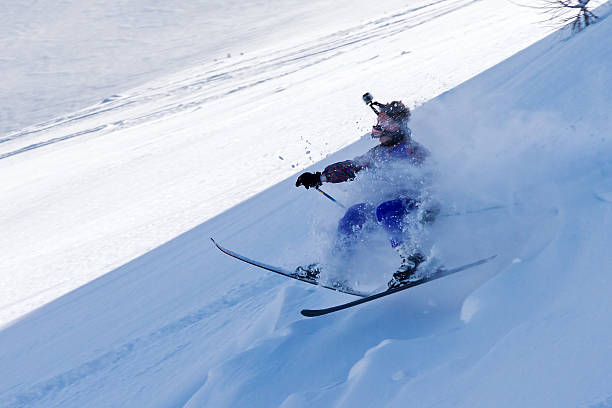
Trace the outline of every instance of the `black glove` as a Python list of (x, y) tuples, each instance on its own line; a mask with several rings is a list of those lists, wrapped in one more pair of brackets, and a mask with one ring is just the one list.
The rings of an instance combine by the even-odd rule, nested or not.
[(318, 187), (322, 185), (321, 178), (321, 172), (312, 173), (306, 172), (299, 176), (296, 182), (296, 187), (303, 185), (307, 190), (311, 187)]

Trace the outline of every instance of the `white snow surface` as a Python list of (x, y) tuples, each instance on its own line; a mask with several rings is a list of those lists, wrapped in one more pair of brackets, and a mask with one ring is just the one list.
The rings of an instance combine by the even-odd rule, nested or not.
[[(113, 49), (120, 54), (133, 49), (140, 62), (115, 68), (103, 88), (119, 83), (101, 103), (33, 125), (98, 97), (92, 79), (100, 57), (88, 56), (64, 68), (72, 75), (83, 67), (82, 86), (60, 93), (62, 75), (50, 75), (56, 87), (39, 100), (33, 96), (40, 84), (17, 69), (8, 73), (16, 82), (21, 74), (32, 82), (9, 89), (8, 129), (30, 124), (0, 138), (0, 249), (0, 407), (158, 406), (163, 407), (476, 407), (507, 406), (612, 407), (611, 237), (612, 221), (612, 60), (610, 6), (601, 6), (599, 23), (576, 35), (535, 24), (542, 16), (509, 2), (456, 0), (389, 2), (382, 8), (366, 2), (319, 2), (309, 6), (279, 2), (273, 15), (260, 10), (267, 2), (225, 3), (199, 15), (184, 2), (156, 2), (130, 13), (152, 14), (168, 32), (158, 41), (146, 25), (132, 27), (150, 46), (122, 44)], [(208, 237), (256, 259), (290, 268), (325, 256), (342, 210), (319, 194), (294, 187), (295, 175), (304, 169), (321, 170), (326, 164), (355, 157), (376, 143), (366, 136), (374, 118), (359, 98), (366, 90), (382, 101), (401, 99), (413, 106), (413, 136), (433, 152), (436, 181), (432, 193), (441, 204), (443, 214), (427, 232), (431, 254), (451, 266), (494, 254), (499, 256), (487, 265), (321, 318), (302, 318), (298, 310), (341, 304), (352, 297), (294, 281), (240, 263), (216, 251)], [(368, 291), (385, 284), (398, 261), (384, 239), (376, 235), (346, 278)], [(69, 7), (71, 15), (92, 18), (91, 42), (102, 48), (96, 34), (129, 18), (101, 3), (90, 8)], [(53, 29), (57, 10), (38, 1), (30, 18), (17, 6), (8, 6), (18, 18)], [(355, 182), (324, 186), (325, 190), (348, 205), (359, 201), (360, 177)], [(167, 71), (147, 70), (146, 54), (172, 48), (174, 53), (157, 59), (168, 62)], [(230, 27), (195, 28), (207, 18), (223, 21), (237, 17)], [(57, 59), (64, 61), (68, 39), (50, 36), (58, 44)], [(22, 50), (34, 61), (42, 58), (35, 44)], [(233, 32), (232, 41), (211, 38), (223, 29)], [(209, 39), (200, 52), (190, 44), (198, 36)], [(151, 81), (132, 89), (135, 74)], [(20, 57), (16, 50), (2, 57), (3, 63)], [(90, 47), (85, 43), (74, 46), (77, 57)], [(167, 27), (163, 9), (178, 28)], [(61, 94), (67, 101), (45, 106)], [(38, 111), (27, 117), (26, 104)]]

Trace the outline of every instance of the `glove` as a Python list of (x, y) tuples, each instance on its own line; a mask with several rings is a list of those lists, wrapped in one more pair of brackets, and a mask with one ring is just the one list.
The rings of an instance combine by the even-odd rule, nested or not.
[(321, 172), (312, 173), (306, 172), (299, 176), (296, 182), (296, 187), (303, 185), (307, 190), (311, 187), (318, 187), (322, 185), (321, 178)]

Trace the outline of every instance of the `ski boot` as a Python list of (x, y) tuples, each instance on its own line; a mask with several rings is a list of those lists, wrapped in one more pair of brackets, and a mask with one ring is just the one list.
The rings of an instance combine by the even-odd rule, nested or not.
[(422, 277), (416, 274), (419, 265), (425, 261), (425, 257), (417, 251), (415, 253), (407, 257), (402, 257), (402, 263), (394, 274), (392, 279), (388, 283), (388, 288), (391, 289), (399, 287), (407, 283), (420, 280)]
[(419, 219), (420, 223), (424, 225), (431, 224), (436, 221), (437, 218), (441, 211), (440, 204), (434, 201), (430, 201), (421, 204), (419, 215)]
[(314, 263), (306, 266), (298, 266), (295, 271), (294, 274), (300, 279), (314, 281), (318, 281), (321, 270), (319, 263)]
[(433, 223), (436, 219), (440, 212), (440, 208), (438, 207), (432, 207), (434, 208), (430, 208), (423, 211), (421, 219), (421, 223), (425, 224), (429, 224)]

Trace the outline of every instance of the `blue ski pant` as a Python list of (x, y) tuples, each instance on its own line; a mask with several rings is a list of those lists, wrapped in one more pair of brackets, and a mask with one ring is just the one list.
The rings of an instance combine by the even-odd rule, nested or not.
[(417, 201), (410, 199), (393, 199), (395, 200), (386, 201), (375, 207), (371, 204), (361, 203), (351, 206), (339, 222), (338, 227), (338, 231), (339, 241), (346, 245), (355, 239), (357, 235), (376, 222), (380, 223), (389, 235), (391, 246), (394, 248), (404, 243), (406, 239), (402, 224), (406, 215), (417, 208)]

